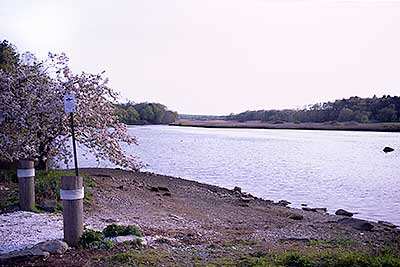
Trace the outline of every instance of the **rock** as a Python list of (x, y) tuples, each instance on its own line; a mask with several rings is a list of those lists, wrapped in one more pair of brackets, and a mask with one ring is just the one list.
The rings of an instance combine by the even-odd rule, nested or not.
[(182, 221), (183, 223), (184, 219), (185, 218), (175, 215), (176, 214), (171, 214), (169, 215), (173, 220), (178, 221)]
[(245, 203), (249, 203), (251, 200), (251, 198), (245, 197), (240, 197), (240, 200)]
[(118, 221), (112, 218), (101, 218), (101, 220), (107, 223), (117, 223)]
[(157, 187), (159, 191), (168, 192), (169, 192), (169, 189), (167, 187), (163, 187), (159, 186)]
[(325, 213), (327, 212), (327, 208), (314, 208), (306, 207), (302, 207), (302, 210), (306, 211), (317, 212), (321, 213)]
[(343, 218), (338, 221), (339, 224), (350, 226), (355, 229), (365, 231), (371, 231), (374, 226), (370, 223), (367, 221), (359, 219), (353, 218)]
[(138, 240), (142, 246), (146, 246), (147, 244), (146, 240), (143, 239), (135, 235), (127, 235), (125, 236), (119, 236), (108, 238), (110, 240), (116, 243), (121, 243), (125, 242), (134, 241)]
[(171, 197), (171, 193), (169, 192), (167, 192), (163, 194), (163, 196), (167, 196)]
[(327, 212), (327, 208), (314, 208), (316, 212), (322, 213), (326, 213)]
[(57, 201), (55, 200), (42, 200), (38, 205), (39, 208), (45, 211), (50, 212), (55, 212), (57, 207)]
[(302, 210), (307, 211), (317, 212), (316, 208), (302, 207)]
[(384, 221), (378, 221), (378, 225), (379, 224), (386, 227), (390, 228), (394, 228), (393, 229), (398, 227), (399, 226), (395, 225), (392, 223)]
[(40, 258), (46, 258), (50, 256), (50, 252), (43, 251), (37, 248), (34, 248), (30, 249), (26, 249), (18, 251), (14, 251), (9, 253), (0, 255), (0, 263), (1, 265), (10, 264), (14, 264), (21, 261), (29, 261)]
[(292, 203), (286, 200), (280, 200), (278, 203), (279, 205), (286, 206)]
[(343, 209), (339, 209), (334, 213), (337, 215), (349, 217), (352, 217), (354, 214), (351, 212), (349, 212)]
[(51, 241), (46, 241), (39, 243), (32, 248), (34, 248), (39, 249), (43, 251), (47, 252), (51, 254), (63, 254), (67, 251), (68, 247), (67, 243), (63, 242), (65, 241), (57, 240), (49, 240)]
[(386, 153), (394, 151), (394, 149), (390, 147), (386, 147), (382, 150)]
[(150, 191), (155, 192), (159, 192), (159, 191), (158, 187), (152, 187), (154, 186), (150, 187)]
[(293, 214), (295, 213), (291, 214), (287, 217), (293, 220), (302, 220), (304, 217), (303, 216), (299, 214)]
[(240, 187), (236, 186), (235, 186), (233, 190), (233, 192), (241, 193), (241, 189), (242, 190)]

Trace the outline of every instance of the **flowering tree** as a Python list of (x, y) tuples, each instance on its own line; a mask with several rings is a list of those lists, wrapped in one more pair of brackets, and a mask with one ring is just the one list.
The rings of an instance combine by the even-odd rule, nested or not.
[(59, 55), (49, 54), (47, 60), (38, 62), (32, 53), (28, 53), (21, 56), (16, 64), (8, 64), (7, 68), (0, 68), (0, 160), (7, 161), (30, 158), (39, 160), (39, 168), (46, 168), (48, 159), (52, 159), (68, 161), (71, 157), (70, 140), (70, 124), (68, 115), (63, 112), (63, 95), (68, 94), (76, 94), (76, 111), (74, 115), (76, 139), (81, 144), (99, 160), (104, 159), (126, 168), (137, 170), (142, 166), (136, 157), (126, 154), (120, 143), (136, 144), (136, 139), (128, 134), (126, 125), (119, 122), (115, 114), (113, 102), (119, 95), (107, 85), (107, 81), (102, 74), (91, 74), (83, 72), (79, 74), (73, 73), (68, 66), (68, 58), (63, 54)]

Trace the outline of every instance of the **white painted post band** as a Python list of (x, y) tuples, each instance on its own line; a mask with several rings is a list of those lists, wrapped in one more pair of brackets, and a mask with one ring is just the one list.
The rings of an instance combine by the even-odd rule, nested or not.
[(76, 200), (83, 199), (84, 197), (84, 187), (83, 187), (79, 189), (70, 190), (66, 190), (62, 189), (60, 191), (60, 198), (63, 200)]
[(17, 177), (19, 178), (30, 177), (34, 177), (35, 175), (35, 169), (17, 169)]

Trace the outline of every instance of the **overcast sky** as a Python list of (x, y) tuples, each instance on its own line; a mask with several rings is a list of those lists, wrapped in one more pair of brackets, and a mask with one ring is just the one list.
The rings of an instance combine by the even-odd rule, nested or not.
[(225, 114), (257, 109), (294, 108), (309, 104), (357, 95), (363, 97), (387, 94), (400, 95), (400, 1), (342, 0), (143, 0), (106, 1), (100, 0), (82, 1), (0, 0), (0, 39), (6, 39), (17, 46), (20, 52), (28, 50), (43, 59), (49, 52), (66, 52), (70, 59), (74, 71), (105, 72), (110, 79), (110, 86), (120, 92), (123, 100), (159, 102), (180, 113), (199, 114)]

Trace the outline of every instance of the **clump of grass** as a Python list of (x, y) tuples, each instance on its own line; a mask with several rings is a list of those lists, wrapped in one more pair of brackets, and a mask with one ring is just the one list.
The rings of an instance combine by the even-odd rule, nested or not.
[(163, 266), (175, 266), (172, 259), (169, 255), (162, 251), (145, 251), (147, 252), (139, 251), (128, 251), (130, 252), (119, 253), (109, 256), (98, 257), (100, 260), (104, 262), (106, 266), (152, 266), (156, 267)]
[(132, 225), (126, 226), (111, 224), (112, 225), (108, 225), (103, 231), (104, 236), (107, 237), (123, 236), (130, 235), (135, 235), (140, 237), (144, 235), (143, 234), (137, 227)]
[[(60, 200), (61, 176), (75, 176), (75, 173), (73, 171), (65, 170), (54, 170), (44, 171), (40, 170), (36, 171), (35, 182), (35, 192), (38, 199), (56, 199)], [(96, 184), (91, 178), (86, 175), (82, 175), (83, 177), (83, 182), (85, 189), (85, 196), (84, 200), (88, 201), (92, 200), (93, 194), (87, 187), (94, 187)]]
[(105, 238), (102, 232), (89, 229), (88, 229), (86, 230), (85, 230), (82, 236), (80, 241), (80, 245), (85, 248), (106, 249), (112, 248), (114, 246), (113, 242)]
[[(73, 176), (75, 175), (73, 171), (63, 170), (51, 170), (47, 171), (41, 170), (37, 170), (35, 174), (35, 194), (36, 202), (39, 203), (44, 200), (56, 200), (57, 204), (56, 211), (62, 211), (61, 199), (60, 198), (61, 176)], [(6, 196), (2, 199), (0, 199), (0, 210), (9, 206), (18, 205), (19, 201), (18, 196), (18, 179), (15, 170), (0, 170), (0, 178), (10, 189)], [(96, 186), (94, 182), (90, 177), (83, 175), (85, 190), (84, 204), (90, 206), (93, 202), (93, 192), (88, 188)], [(40, 209), (34, 209), (35, 213)]]
[(313, 260), (309, 257), (302, 255), (296, 252), (292, 252), (290, 253), (284, 254), (280, 261), (282, 265), (289, 267), (313, 267)]
[(247, 257), (247, 258), (242, 259), (238, 264), (239, 267), (267, 267), (271, 266), (270, 262), (268, 259), (264, 258), (251, 257)]
[(345, 252), (313, 253), (302, 253), (295, 251), (297, 252), (275, 253), (253, 253), (241, 256), (242, 257), (215, 258), (202, 263), (196, 262), (195, 266), (202, 266), (247, 267), (400, 267), (400, 259), (392, 254), (372, 255), (354, 252)]
[[(114, 224), (111, 224), (101, 231), (97, 231), (89, 229), (85, 230), (82, 236), (80, 241), (80, 245), (84, 248), (88, 248), (105, 249), (112, 248), (114, 245), (112, 241), (107, 238), (112, 237), (130, 235), (143, 236), (142, 232), (135, 226), (129, 225), (131, 226), (122, 226)], [(131, 241), (127, 241), (127, 245), (128, 244), (135, 247), (142, 247), (142, 240), (140, 238)]]

